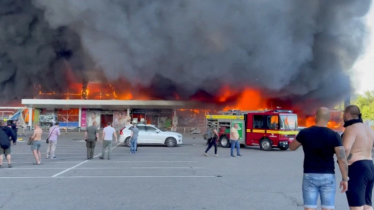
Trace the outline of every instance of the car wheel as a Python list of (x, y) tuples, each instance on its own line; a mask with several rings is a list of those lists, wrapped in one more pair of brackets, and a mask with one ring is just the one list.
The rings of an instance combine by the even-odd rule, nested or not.
[(224, 136), (220, 138), (220, 145), (224, 148), (229, 148), (230, 147), (230, 143), (228, 138), (225, 136)]
[(263, 150), (267, 151), (271, 151), (272, 149), (272, 144), (270, 140), (266, 138), (264, 140), (263, 138), (260, 142), (260, 148)]
[(124, 142), (127, 147), (130, 147), (131, 146), (130, 137), (129, 137), (125, 139), (125, 142)]
[(169, 147), (173, 147), (177, 146), (177, 142), (175, 138), (170, 137), (166, 139), (165, 142), (166, 146)]

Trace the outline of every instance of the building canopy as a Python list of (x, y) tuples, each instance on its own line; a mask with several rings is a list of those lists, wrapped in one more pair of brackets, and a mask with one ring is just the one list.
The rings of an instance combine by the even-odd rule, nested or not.
[(58, 109), (72, 109), (76, 108), (91, 109), (99, 109), (118, 110), (138, 108), (141, 109), (199, 109), (208, 108), (210, 104), (192, 101), (177, 101), (155, 100), (66, 100), (44, 99), (23, 99), (22, 104), (27, 107), (32, 108), (45, 109), (49, 110)]

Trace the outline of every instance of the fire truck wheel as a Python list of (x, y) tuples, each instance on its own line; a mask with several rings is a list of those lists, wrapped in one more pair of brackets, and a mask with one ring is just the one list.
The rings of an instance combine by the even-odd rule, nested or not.
[(130, 137), (129, 137), (127, 138), (126, 138), (124, 142), (127, 147), (130, 147), (131, 146)]
[(167, 147), (175, 147), (177, 144), (176, 139), (171, 137), (170, 137), (166, 139), (165, 143)]
[(219, 142), (222, 147), (225, 148), (229, 148), (230, 147), (230, 143), (228, 138), (226, 136), (222, 136), (224, 137), (221, 137)]
[(260, 143), (260, 148), (263, 150), (267, 151), (271, 151), (272, 149), (272, 144), (270, 140), (266, 138), (265, 138), (261, 140)]

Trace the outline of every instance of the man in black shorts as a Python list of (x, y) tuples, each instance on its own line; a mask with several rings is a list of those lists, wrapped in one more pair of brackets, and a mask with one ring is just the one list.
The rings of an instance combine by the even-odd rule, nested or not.
[(0, 169), (2, 166), (3, 160), (3, 156), (4, 154), (8, 162), (8, 167), (11, 168), (12, 168), (11, 159), (11, 142), (10, 137), (13, 141), (15, 140), (15, 136), (11, 128), (8, 127), (4, 121), (3, 120), (0, 124), (1, 125), (0, 128)]
[(356, 105), (349, 105), (344, 112), (344, 119), (345, 123), (344, 126), (346, 129), (343, 135), (343, 145), (348, 156), (348, 161), (349, 167), (348, 174), (350, 179), (348, 183), (348, 190), (346, 193), (349, 205), (351, 210), (372, 210), (372, 194), (374, 183), (374, 166), (372, 158), (372, 151), (374, 140), (374, 131), (362, 122), (360, 110)]

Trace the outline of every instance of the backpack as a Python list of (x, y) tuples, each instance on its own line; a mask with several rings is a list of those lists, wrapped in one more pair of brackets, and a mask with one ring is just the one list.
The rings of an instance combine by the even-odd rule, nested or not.
[(4, 149), (8, 149), (10, 146), (10, 141), (8, 136), (2, 128), (0, 128), (0, 147)]
[(213, 133), (212, 129), (208, 129), (204, 135), (203, 136), (205, 140), (209, 140), (209, 139), (213, 138), (212, 132)]

